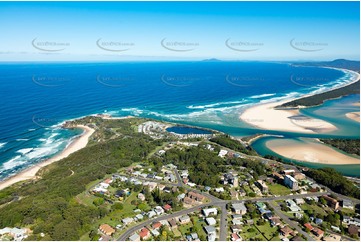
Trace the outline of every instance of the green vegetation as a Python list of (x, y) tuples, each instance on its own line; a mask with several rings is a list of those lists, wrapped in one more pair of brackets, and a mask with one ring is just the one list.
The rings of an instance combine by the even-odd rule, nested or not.
[(245, 147), (242, 143), (237, 140), (233, 139), (228, 135), (224, 134), (225, 135), (219, 135), (209, 140), (227, 148), (244, 153), (250, 155), (254, 155), (257, 153), (249, 146)]
[[(112, 174), (122, 167), (126, 167), (134, 162), (142, 160), (157, 146), (158, 142), (143, 134), (135, 133), (133, 125), (140, 121), (136, 119), (112, 120), (105, 121), (100, 118), (88, 117), (76, 122), (98, 127), (93, 137), (103, 139), (111, 139), (106, 142), (91, 142), (88, 146), (64, 159), (45, 167), (38, 174), (43, 178), (36, 181), (29, 181), (4, 189), (0, 194), (0, 203), (4, 204), (10, 201), (15, 201), (0, 207), (0, 227), (30, 227), (35, 234), (28, 239), (35, 240), (41, 239), (39, 233), (46, 233), (46, 240), (77, 240), (86, 233), (103, 218), (108, 214), (112, 212), (112, 208), (108, 208), (102, 205), (98, 206), (91, 204), (83, 204), (75, 199), (77, 195), (85, 191), (87, 185), (92, 181), (103, 178), (108, 174)], [(109, 127), (119, 127), (116, 134), (109, 131)], [(75, 171), (73, 175), (69, 174), (69, 170)], [(96, 204), (102, 203), (98, 200)], [(15, 198), (23, 197), (19, 200)]]
[(330, 145), (343, 151), (350, 154), (355, 154), (360, 155), (360, 140), (358, 139), (319, 139), (326, 144)]
[(306, 106), (306, 107), (319, 105), (323, 104), (324, 101), (337, 98), (344, 96), (346, 96), (352, 94), (359, 94), (360, 92), (360, 81), (358, 81), (354, 83), (344, 87), (326, 92), (298, 99), (288, 102), (285, 103), (277, 107), (280, 108), (286, 108), (291, 107)]
[(278, 195), (282, 196), (290, 194), (291, 190), (288, 188), (280, 184), (271, 184), (267, 186), (269, 187), (269, 192), (274, 195)]
[(326, 186), (330, 188), (334, 191), (338, 193), (356, 198), (360, 198), (360, 190), (350, 181), (341, 174), (334, 169), (332, 168), (322, 168), (318, 169), (309, 169), (305, 174), (313, 179), (317, 182)]

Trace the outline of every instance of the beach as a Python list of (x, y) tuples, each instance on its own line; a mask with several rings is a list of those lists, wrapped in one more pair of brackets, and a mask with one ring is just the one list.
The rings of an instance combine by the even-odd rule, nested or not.
[(87, 126), (82, 125), (78, 125), (75, 127), (85, 130), (82, 134), (72, 142), (60, 153), (51, 158), (48, 159), (40, 163), (36, 164), (9, 178), (5, 180), (0, 182), (0, 190), (10, 186), (18, 182), (30, 179), (33, 179), (37, 178), (36, 173), (42, 168), (48, 165), (65, 158), (71, 154), (83, 148), (87, 145), (89, 137), (93, 134), (95, 130)]
[(287, 158), (302, 161), (310, 162), (315, 163), (336, 165), (345, 164), (360, 164), (359, 158), (349, 156), (338, 151), (315, 140), (306, 140), (306, 142), (302, 142), (289, 139), (278, 139), (276, 140), (271, 140), (266, 142), (266, 146), (278, 154)]

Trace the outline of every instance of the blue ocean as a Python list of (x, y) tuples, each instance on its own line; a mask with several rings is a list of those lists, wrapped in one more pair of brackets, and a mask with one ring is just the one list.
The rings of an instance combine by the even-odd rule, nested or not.
[[(354, 75), (350, 72), (318, 67), (301, 67), (288, 63), (266, 62), (251, 62), (197, 61), (193, 62), (122, 62), (98, 63), (0, 63), (0, 107), (0, 179), (3, 179), (60, 152), (82, 131), (61, 129), (61, 124), (67, 120), (98, 113), (104, 113), (116, 116), (125, 116), (130, 115), (199, 126), (225, 132), (236, 137), (262, 132), (240, 121), (239, 116), (244, 109), (253, 105), (293, 97), (298, 97), (307, 93), (317, 93), (348, 83)], [(352, 95), (340, 99), (328, 101), (323, 106), (302, 110), (308, 115), (325, 119), (339, 128), (337, 132), (320, 135), (302, 135), (294, 133), (263, 131), (263, 133), (279, 134), (289, 137), (346, 137), (359, 138), (360, 128), (358, 123), (343, 117), (346, 112), (359, 111), (359, 107), (348, 105), (359, 100), (359, 95)], [(359, 169), (354, 166), (334, 167), (348, 176), (359, 176)], [(259, 143), (254, 146), (262, 155), (269, 151)]]

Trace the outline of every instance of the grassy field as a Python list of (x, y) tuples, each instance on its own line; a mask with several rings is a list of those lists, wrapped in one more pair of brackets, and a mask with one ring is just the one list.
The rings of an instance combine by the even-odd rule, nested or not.
[(184, 238), (185, 236), (186, 235), (191, 233), (190, 229), (194, 226), (193, 225), (192, 222), (188, 222), (190, 223), (180, 225), (179, 224), (178, 229), (182, 234)]
[(278, 184), (270, 184), (269, 186), (268, 184), (269, 190), (269, 192), (273, 194), (274, 195), (278, 195), (282, 196), (287, 195), (291, 193), (291, 190), (288, 188), (282, 185)]
[(310, 205), (306, 203), (300, 206), (302, 210), (313, 210), (315, 214), (322, 214), (323, 216), (327, 216), (327, 212), (326, 208), (322, 208), (317, 205)]

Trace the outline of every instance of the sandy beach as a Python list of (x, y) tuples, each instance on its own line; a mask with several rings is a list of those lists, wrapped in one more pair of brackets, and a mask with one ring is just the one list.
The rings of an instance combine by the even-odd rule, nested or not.
[(34, 179), (37, 178), (36, 173), (43, 167), (67, 157), (71, 154), (83, 148), (87, 145), (89, 137), (93, 134), (95, 130), (86, 126), (80, 125), (75, 126), (84, 130), (84, 132), (76, 139), (65, 149), (60, 153), (55, 156), (44, 161), (28, 168), (21, 172), (5, 180), (0, 182), (0, 190), (1, 190), (18, 182), (30, 179)]
[[(301, 114), (298, 108), (286, 109), (274, 108), (288, 102), (292, 101), (294, 99), (288, 99), (282, 101), (267, 103), (254, 106), (247, 109), (241, 114), (240, 119), (245, 122), (257, 128), (268, 130), (282, 131), (302, 133), (326, 133), (331, 132), (337, 130), (337, 127), (323, 120), (319, 119), (315, 119)], [(358, 73), (354, 72), (355, 76), (354, 80), (344, 85), (332, 89), (326, 90), (328, 91), (340, 88), (351, 84), (359, 80), (360, 76)], [(311, 94), (307, 94), (301, 97), (311, 96)], [(344, 71), (344, 69), (339, 68), (338, 70)], [(337, 69), (336, 67), (331, 69)]]
[(360, 122), (360, 112), (348, 112), (350, 113), (346, 113), (346, 117), (347, 117), (355, 121)]
[(271, 140), (266, 142), (266, 146), (271, 149), (278, 154), (285, 157), (292, 159), (309, 162), (315, 163), (328, 164), (360, 164), (359, 158), (352, 157), (339, 152), (328, 146), (321, 143), (312, 141), (303, 143), (301, 142), (289, 139), (281, 139), (279, 140)]
[(337, 129), (335, 126), (325, 121), (318, 119), (311, 118), (301, 114), (298, 109), (275, 109), (275, 107), (280, 105), (289, 101), (290, 100), (283, 101), (264, 104), (255, 106), (248, 109), (240, 116), (241, 120), (253, 126), (261, 129), (283, 131), (305, 133), (324, 133), (333, 131)]

